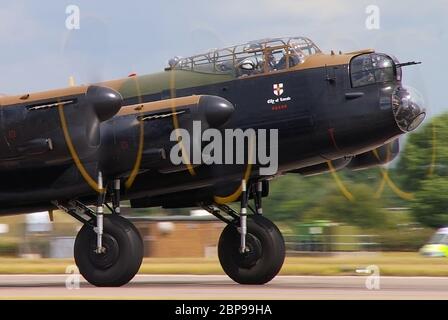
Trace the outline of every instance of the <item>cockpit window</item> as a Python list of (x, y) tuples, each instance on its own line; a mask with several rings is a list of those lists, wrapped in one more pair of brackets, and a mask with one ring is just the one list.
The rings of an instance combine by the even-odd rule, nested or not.
[(304, 61), (305, 55), (300, 51), (294, 49), (290, 47), (286, 47), (288, 48), (284, 48), (277, 50), (267, 51), (267, 58), (269, 69), (268, 71), (274, 71), (286, 69), (296, 66)]
[(353, 58), (350, 64), (350, 71), (353, 88), (377, 83), (381, 83), (393, 81), (396, 77), (396, 73), (393, 60), (388, 56), (381, 54), (371, 53), (373, 54), (364, 54)]
[(303, 62), (306, 56), (322, 52), (310, 39), (302, 37), (297, 38), (277, 39), (267, 39), (249, 42), (244, 44), (218, 50), (213, 50), (208, 53), (185, 58), (174, 58), (169, 61), (169, 69), (188, 70), (203, 73), (232, 74), (237, 77), (240, 77), (269, 72), (287, 69)]

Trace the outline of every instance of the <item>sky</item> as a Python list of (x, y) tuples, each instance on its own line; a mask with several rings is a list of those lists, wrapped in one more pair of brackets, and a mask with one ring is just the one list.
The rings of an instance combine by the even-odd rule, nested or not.
[[(131, 73), (143, 74), (162, 71), (170, 58), (177, 55), (186, 56), (216, 48), (233, 45), (260, 38), (290, 36), (308, 36), (324, 51), (350, 51), (367, 48), (394, 55), (401, 61), (423, 61), (422, 65), (404, 68), (404, 83), (420, 91), (424, 97), (430, 113), (435, 114), (448, 110), (446, 81), (448, 42), (448, 0), (356, 0), (245, 0), (193, 0), (145, 1), (141, 0), (113, 1), (95, 0), (43, 1), (21, 0), (10, 1), (0, 0), (0, 94), (20, 94), (26, 92), (40, 91), (67, 86), (69, 77), (73, 76), (77, 84), (86, 83), (125, 77)], [(80, 11), (79, 29), (69, 30), (66, 24), (67, 17), (66, 8), (70, 5), (77, 5)], [(372, 5), (379, 9), (379, 29), (367, 29), (366, 22), (373, 12), (366, 12), (367, 7)]]

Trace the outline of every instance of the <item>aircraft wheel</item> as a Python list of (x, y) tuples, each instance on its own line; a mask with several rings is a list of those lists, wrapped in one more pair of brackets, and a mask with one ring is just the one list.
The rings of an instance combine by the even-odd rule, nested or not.
[(240, 253), (240, 234), (234, 225), (227, 225), (220, 236), (218, 247), (218, 253), (220, 262), (223, 269), (228, 276), (236, 282), (242, 284), (265, 284), (274, 278), (280, 270), (283, 264), (285, 256), (285, 246), (283, 237), (277, 226), (267, 219), (259, 215), (248, 216), (247, 223), (247, 232), (246, 245), (249, 250), (247, 253)]
[(97, 235), (91, 226), (84, 225), (79, 232), (75, 240), (74, 255), (76, 264), (82, 276), (90, 283), (96, 286), (105, 287), (116, 287), (121, 286), (129, 282), (135, 275), (138, 271), (141, 265), (143, 257), (143, 241), (138, 231), (134, 225), (126, 219), (116, 215), (109, 214), (104, 216), (104, 222), (103, 245), (105, 252), (100, 254), (95, 252), (97, 244)]

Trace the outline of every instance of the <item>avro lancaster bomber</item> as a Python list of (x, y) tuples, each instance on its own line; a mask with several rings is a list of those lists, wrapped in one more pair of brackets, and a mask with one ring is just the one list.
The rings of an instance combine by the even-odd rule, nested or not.
[[(125, 200), (134, 208), (162, 207), (169, 208), (202, 207), (226, 223), (218, 244), (219, 259), (224, 270), (234, 281), (244, 284), (264, 284), (274, 278), (281, 269), (285, 255), (284, 240), (278, 228), (263, 215), (262, 198), (269, 195), (269, 180), (283, 174), (313, 175), (344, 168), (356, 170), (384, 164), (398, 154), (398, 137), (417, 128), (425, 117), (425, 109), (402, 83), (402, 68), (415, 62), (401, 63), (391, 55), (368, 50), (344, 53), (324, 53), (307, 37), (258, 40), (185, 58), (174, 57), (162, 72), (142, 76), (132, 75), (124, 79), (37, 93), (0, 97), (0, 214), (20, 214), (38, 211), (63, 210), (84, 224), (75, 240), (74, 257), (81, 274), (95, 286), (121, 286), (130, 281), (138, 271), (143, 258), (143, 242), (136, 228), (120, 214), (120, 203)], [(237, 201), (241, 210), (234, 210), (229, 204)], [(300, 197), (301, 190), (289, 190)]]

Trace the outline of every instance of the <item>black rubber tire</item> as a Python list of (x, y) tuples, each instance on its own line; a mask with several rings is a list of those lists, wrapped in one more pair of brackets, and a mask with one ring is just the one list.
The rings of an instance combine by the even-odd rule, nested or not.
[(247, 236), (246, 241), (247, 245), (251, 250), (249, 254), (243, 255), (240, 251), (240, 234), (235, 225), (227, 225), (224, 229), (220, 237), (218, 245), (218, 254), (221, 265), (226, 274), (237, 283), (244, 284), (264, 284), (272, 280), (280, 271), (284, 261), (285, 255), (285, 246), (283, 237), (276, 225), (266, 218), (260, 215), (252, 215), (247, 217)]
[(103, 245), (107, 249), (105, 254), (99, 255), (95, 253), (97, 237), (95, 232), (91, 226), (84, 225), (79, 232), (75, 240), (74, 253), (75, 262), (82, 276), (91, 284), (100, 287), (118, 287), (126, 284), (133, 278), (140, 268), (143, 258), (143, 241), (138, 231), (134, 225), (126, 219), (116, 215), (108, 214), (104, 216), (104, 224)]

